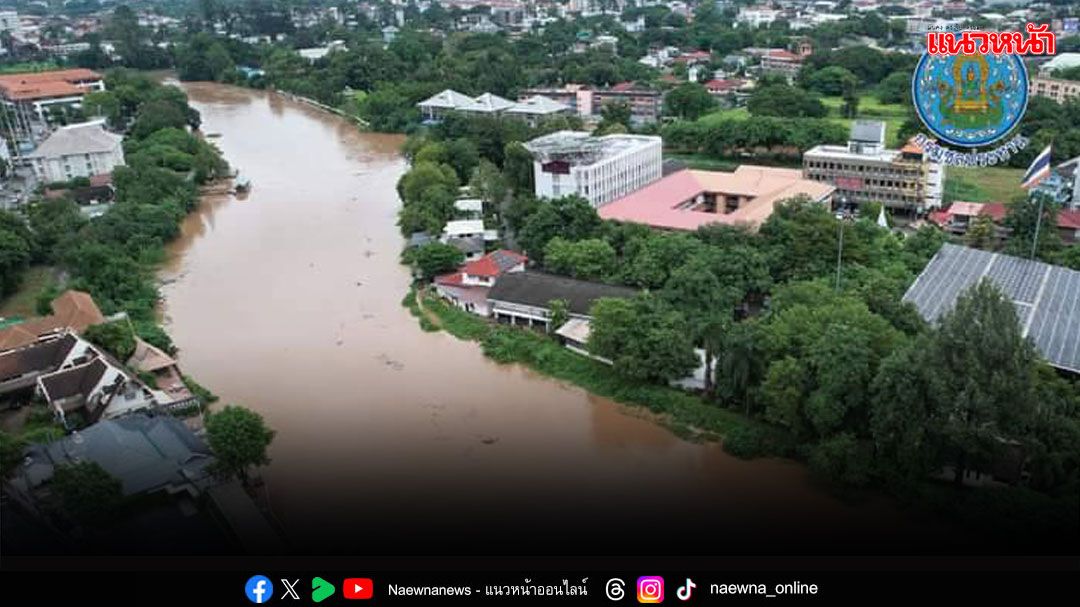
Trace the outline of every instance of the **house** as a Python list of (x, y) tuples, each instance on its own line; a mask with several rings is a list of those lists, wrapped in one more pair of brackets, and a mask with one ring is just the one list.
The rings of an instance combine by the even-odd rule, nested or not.
[(199, 399), (192, 393), (183, 380), (183, 376), (176, 360), (158, 348), (137, 337), (135, 339), (136, 346), (133, 355), (125, 362), (128, 367), (142, 373), (148, 374), (154, 378), (154, 385), (150, 387), (156, 403), (167, 409), (179, 410), (199, 404)]
[(54, 372), (72, 361), (84, 356), (88, 345), (69, 333), (55, 338), (38, 342), (0, 353), (0, 398), (23, 392), (29, 393), (36, 387), (38, 377)]
[(857, 206), (869, 202), (877, 202), (892, 210), (913, 214), (926, 213), (941, 206), (945, 170), (943, 166), (932, 161), (918, 145), (910, 141), (898, 150), (885, 148), (886, 126), (883, 121), (855, 120), (846, 146), (818, 145), (803, 154), (804, 173), (808, 179), (827, 183), (836, 187), (837, 203), (842, 206)]
[(555, 198), (575, 194), (584, 198), (597, 208), (648, 185), (662, 176), (662, 139), (657, 136), (633, 135), (608, 135), (595, 138), (588, 133), (576, 131), (560, 131), (528, 141), (524, 146), (534, 157), (534, 187), (537, 198)]
[[(957, 235), (964, 235), (977, 217), (984, 216), (989, 218), (996, 227), (996, 237), (1003, 238), (1008, 236), (1009, 230), (1002, 226), (1008, 211), (1006, 205), (1000, 202), (988, 203), (954, 202), (949, 208), (929, 214), (928, 219), (943, 229)], [(1061, 240), (1068, 244), (1080, 242), (1080, 209), (1063, 209), (1058, 211), (1056, 219), (1056, 227)]]
[(32, 344), (40, 340), (54, 338), (61, 330), (70, 329), (79, 335), (90, 326), (101, 323), (106, 320), (89, 294), (81, 291), (67, 290), (51, 302), (52, 315), (32, 319), (0, 329), (0, 352)]
[[(108, 358), (104, 353), (91, 345), (83, 357), (75, 360), (73, 365), (37, 378), (37, 389), (64, 426), (77, 425), (72, 419), (77, 416), (86, 424), (92, 424), (103, 418), (108, 419), (122, 416), (136, 411), (152, 409), (157, 403), (149, 389), (119, 365)], [(87, 362), (79, 362), (87, 358)]]
[(1080, 294), (1080, 271), (1031, 260), (947, 243), (935, 255), (903, 296), (902, 301), (913, 304), (923, 318), (934, 324), (952, 310), (959, 295), (984, 278), (989, 279), (1014, 305), (1023, 336), (1029, 339), (1050, 365), (1064, 371), (1080, 374)]
[(630, 298), (637, 294), (636, 289), (586, 281), (545, 273), (526, 270), (505, 274), (498, 279), (488, 293), (489, 315), (497, 321), (517, 325), (549, 327), (551, 313), (550, 305), (553, 300), (566, 301), (569, 318), (588, 318), (593, 303), (598, 299), (608, 297)]
[(482, 219), (462, 219), (448, 221), (443, 231), (442, 238), (444, 242), (452, 238), (484, 237), (486, 230)]
[(538, 124), (540, 120), (555, 116), (572, 114), (574, 110), (569, 106), (547, 97), (540, 95), (533, 95), (519, 100), (518, 102), (504, 111), (504, 115), (520, 117), (532, 126)]
[(76, 177), (88, 177), (111, 172), (117, 166), (123, 166), (125, 162), (122, 144), (123, 137), (106, 131), (101, 120), (59, 127), (32, 153), (27, 156), (37, 178), (46, 183), (64, 181), (69, 181)]
[(5, 487), (8, 495), (33, 512), (42, 513), (50, 499), (49, 484), (58, 466), (87, 462), (95, 463), (120, 482), (123, 496), (159, 494), (168, 498), (198, 498), (205, 490), (219, 483), (212, 471), (214, 459), (210, 448), (179, 420), (170, 416), (157, 416), (138, 414), (119, 419), (103, 421), (48, 444), (33, 444), (25, 452), (24, 458)]
[(67, 106), (80, 107), (86, 93), (105, 90), (104, 78), (100, 73), (84, 68), (70, 69), (0, 75), (0, 99), (7, 108), (24, 120), (34, 120), (44, 123), (49, 108), (56, 106)]
[(1050, 196), (1052, 200), (1069, 209), (1080, 209), (1080, 173), (1077, 169), (1080, 165), (1080, 156), (1065, 161), (1052, 168), (1050, 174), (1036, 185), (1033, 191)]
[(454, 205), (456, 214), (463, 219), (482, 219), (483, 213), (483, 200), (476, 198), (463, 198), (455, 201)]
[(797, 169), (790, 169), (744, 165), (733, 172), (682, 170), (673, 173), (639, 190), (607, 204), (598, 211), (601, 218), (621, 222), (638, 223), (665, 230), (693, 231), (704, 225), (717, 223), (757, 228), (771, 215), (776, 205), (784, 200), (802, 195), (822, 204), (829, 204), (835, 188), (828, 184), (805, 179)]
[(1006, 206), (1002, 203), (977, 203), (956, 201), (947, 208), (930, 213), (928, 219), (943, 229), (952, 233), (960, 235), (965, 234), (977, 217), (988, 216), (994, 224), (1000, 224), (1006, 215)]
[(502, 275), (509, 273), (523, 271), (527, 260), (527, 256), (508, 250), (496, 250), (480, 258), (466, 263), (455, 272), (436, 277), (434, 281), (436, 293), (445, 300), (464, 310), (484, 317), (489, 316), (488, 295), (491, 288)]

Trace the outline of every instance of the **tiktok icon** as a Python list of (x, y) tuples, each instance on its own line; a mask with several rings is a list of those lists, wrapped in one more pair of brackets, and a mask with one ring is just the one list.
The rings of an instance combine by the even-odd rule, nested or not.
[(687, 578), (685, 584), (677, 589), (676, 595), (680, 601), (687, 601), (691, 599), (692, 592), (696, 585), (691, 578)]

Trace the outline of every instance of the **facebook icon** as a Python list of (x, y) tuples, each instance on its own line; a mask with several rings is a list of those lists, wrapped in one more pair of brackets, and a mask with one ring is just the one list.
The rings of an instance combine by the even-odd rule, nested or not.
[(273, 585), (270, 579), (262, 575), (255, 575), (250, 578), (245, 585), (245, 593), (248, 599), (253, 603), (260, 604), (268, 602), (273, 594)]

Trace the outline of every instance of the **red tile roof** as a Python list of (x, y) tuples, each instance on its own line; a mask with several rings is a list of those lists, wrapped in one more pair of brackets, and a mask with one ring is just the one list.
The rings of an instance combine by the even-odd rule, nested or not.
[(1057, 223), (1059, 228), (1073, 229), (1080, 230), (1080, 210), (1063, 210), (1058, 213)]
[(479, 259), (466, 263), (461, 269), (463, 273), (474, 276), (497, 277), (509, 269), (528, 260), (527, 257), (511, 250), (498, 250), (490, 253)]
[(84, 94), (88, 91), (77, 84), (82, 82), (102, 80), (101, 74), (88, 69), (80, 69), (60, 70), (41, 72), (0, 75), (0, 93), (9, 100), (18, 101), (42, 99), (80, 95)]

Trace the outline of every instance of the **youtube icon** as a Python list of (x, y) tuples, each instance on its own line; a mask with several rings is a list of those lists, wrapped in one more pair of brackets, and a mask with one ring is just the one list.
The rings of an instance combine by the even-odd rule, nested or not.
[(373, 581), (369, 578), (346, 578), (342, 585), (342, 592), (345, 599), (371, 599), (373, 596)]

